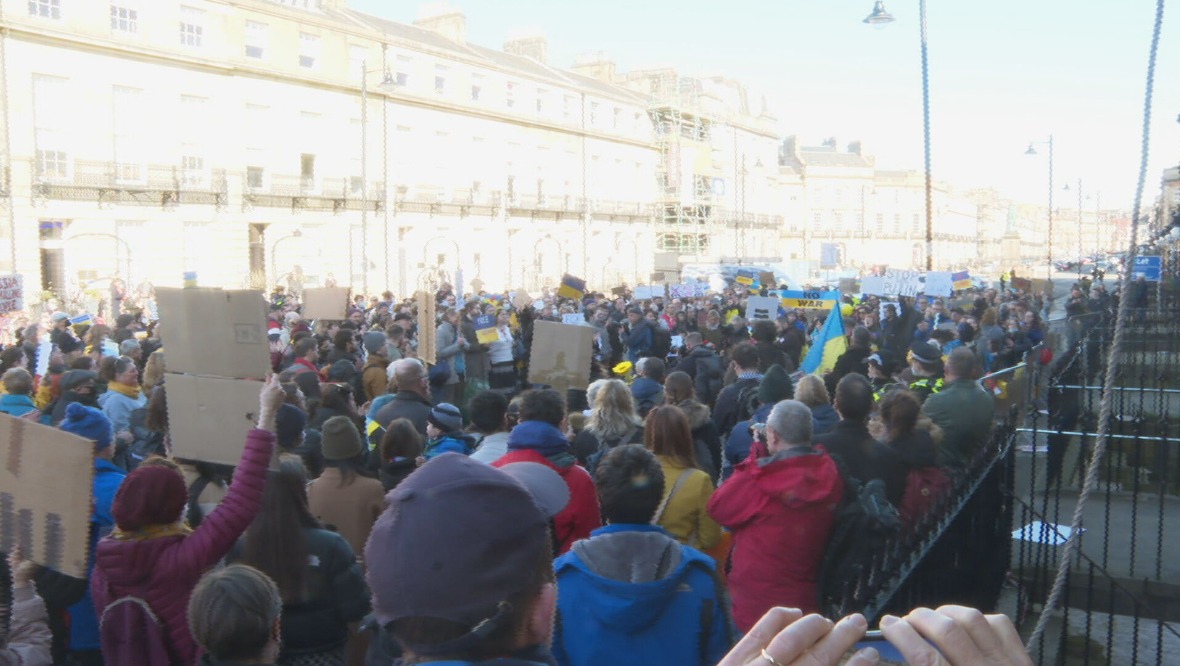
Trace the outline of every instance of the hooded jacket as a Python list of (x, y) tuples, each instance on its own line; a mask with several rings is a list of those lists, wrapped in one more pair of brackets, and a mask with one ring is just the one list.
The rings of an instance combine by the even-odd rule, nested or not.
[[(92, 574), (95, 563), (96, 548), (100, 538), (109, 533), (115, 524), (112, 514), (113, 501), (119, 486), (126, 476), (125, 472), (107, 459), (96, 457), (94, 461), (94, 475), (92, 481), (92, 512), (90, 525), (88, 573)], [(97, 650), (101, 648), (98, 618), (90, 590), (86, 589), (81, 600), (69, 606), (68, 610), (69, 618), (70, 650)]]
[(558, 620), (553, 637), (553, 654), (561, 666), (677, 664), (716, 665), (731, 645), (723, 599), (712, 559), (694, 549), (681, 545), (658, 526), (621, 524), (602, 527), (554, 562), (558, 587)]
[[(37, 406), (29, 395), (13, 394), (0, 395), (0, 412), (15, 417), (23, 417), (28, 414), (37, 410)], [(50, 421), (50, 415), (41, 413), (38, 417), (37, 422), (43, 424), (48, 425)]]
[(97, 546), (91, 589), (96, 610), (100, 613), (112, 602), (125, 596), (142, 595), (161, 622), (162, 631), (179, 663), (190, 664), (196, 660), (197, 650), (187, 623), (187, 607), (191, 592), (202, 575), (226, 554), (253, 519), (259, 507), (275, 439), (273, 433), (256, 429), (249, 432), (242, 455), (225, 499), (189, 536), (173, 535), (156, 538), (119, 540), (109, 537), (102, 539)]
[(569, 490), (569, 500), (565, 508), (553, 517), (554, 539), (558, 555), (566, 553), (577, 540), (590, 537), (591, 531), (601, 526), (600, 511), (595, 486), (588, 472), (578, 464), (569, 450), (568, 442), (560, 430), (550, 424), (538, 421), (525, 421), (515, 426), (509, 435), (508, 453), (491, 464), (498, 468), (516, 462), (532, 462), (544, 464), (558, 473), (565, 482)]
[(712, 421), (710, 411), (708, 407), (694, 400), (685, 400), (675, 404), (687, 417), (694, 442), (694, 453), (697, 460), (697, 466), (709, 476), (715, 486), (718, 481), (721, 469), (721, 440), (716, 426)]
[(733, 476), (714, 493), (708, 505), (709, 516), (734, 533), (730, 572), (727, 579), (732, 600), (734, 621), (740, 631), (748, 631), (766, 611), (775, 606), (801, 608), (805, 614), (817, 611), (816, 580), (823, 554), (843, 492), (843, 485), (835, 464), (821, 447), (787, 449), (767, 458), (757, 458), (752, 455), (736, 467)]

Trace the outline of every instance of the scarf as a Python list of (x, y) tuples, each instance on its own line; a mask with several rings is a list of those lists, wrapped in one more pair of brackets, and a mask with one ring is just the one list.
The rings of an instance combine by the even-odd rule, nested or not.
[(111, 533), (112, 538), (122, 541), (143, 541), (174, 536), (182, 536), (186, 537), (194, 531), (183, 521), (171, 524), (149, 525), (137, 530), (125, 531), (116, 526)]
[(137, 386), (130, 386), (116, 381), (108, 382), (108, 390), (113, 391), (133, 400), (138, 400), (140, 397), (140, 388)]

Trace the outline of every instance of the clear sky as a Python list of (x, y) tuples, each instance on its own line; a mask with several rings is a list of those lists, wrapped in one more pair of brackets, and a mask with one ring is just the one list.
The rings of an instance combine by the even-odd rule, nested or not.
[[(1130, 208), (1138, 169), (1145, 76), (1155, 3), (1148, 0), (930, 0), (928, 10), (933, 166), (934, 177), (961, 186), (994, 186), (1022, 201), (1044, 202), (1047, 195), (1047, 149), (1038, 156), (1023, 155), (1029, 141), (1055, 136), (1057, 206), (1076, 206), (1076, 190), (1060, 192), (1062, 184), (1082, 178), (1086, 194), (1100, 193), (1103, 207)], [(622, 71), (667, 63), (688, 75), (719, 73), (744, 81), (755, 95), (765, 94), (784, 135), (795, 134), (808, 146), (834, 135), (842, 145), (859, 138), (881, 167), (922, 169), (922, 140), (918, 0), (888, 0), (885, 6), (898, 20), (881, 29), (861, 23), (874, 4), (868, 0), (450, 0), (466, 14), (468, 41), (496, 48), (520, 29), (539, 29), (548, 39), (549, 64), (568, 68), (578, 54), (604, 50)], [(1158, 195), (1161, 170), (1180, 161), (1180, 17), (1174, 10), (1165, 16), (1157, 65), (1147, 197)], [(422, 3), (411, 0), (348, 0), (352, 8), (406, 23), (413, 22)]]

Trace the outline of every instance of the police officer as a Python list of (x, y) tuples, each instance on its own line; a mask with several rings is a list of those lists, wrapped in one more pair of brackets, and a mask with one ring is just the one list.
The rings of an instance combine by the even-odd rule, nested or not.
[(866, 360), (870, 382), (873, 392), (874, 402), (878, 402), (887, 392), (896, 388), (901, 388), (905, 386), (893, 377), (898, 368), (898, 364), (895, 356), (887, 351), (878, 351), (869, 356)]
[(907, 387), (923, 402), (931, 395), (940, 391), (943, 385), (943, 370), (942, 361), (939, 349), (933, 345), (925, 342), (913, 342), (910, 347), (911, 371), (915, 378)]

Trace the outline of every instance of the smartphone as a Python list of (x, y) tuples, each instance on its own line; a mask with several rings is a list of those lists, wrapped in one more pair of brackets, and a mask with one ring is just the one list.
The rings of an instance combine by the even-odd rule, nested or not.
[[(882, 631), (878, 629), (866, 631), (863, 639), (852, 647), (853, 653), (867, 647), (872, 647), (877, 650), (882, 664), (887, 663), (907, 664), (906, 660), (896, 647), (885, 638)], [(937, 650), (937, 646), (928, 640), (926, 642)]]

